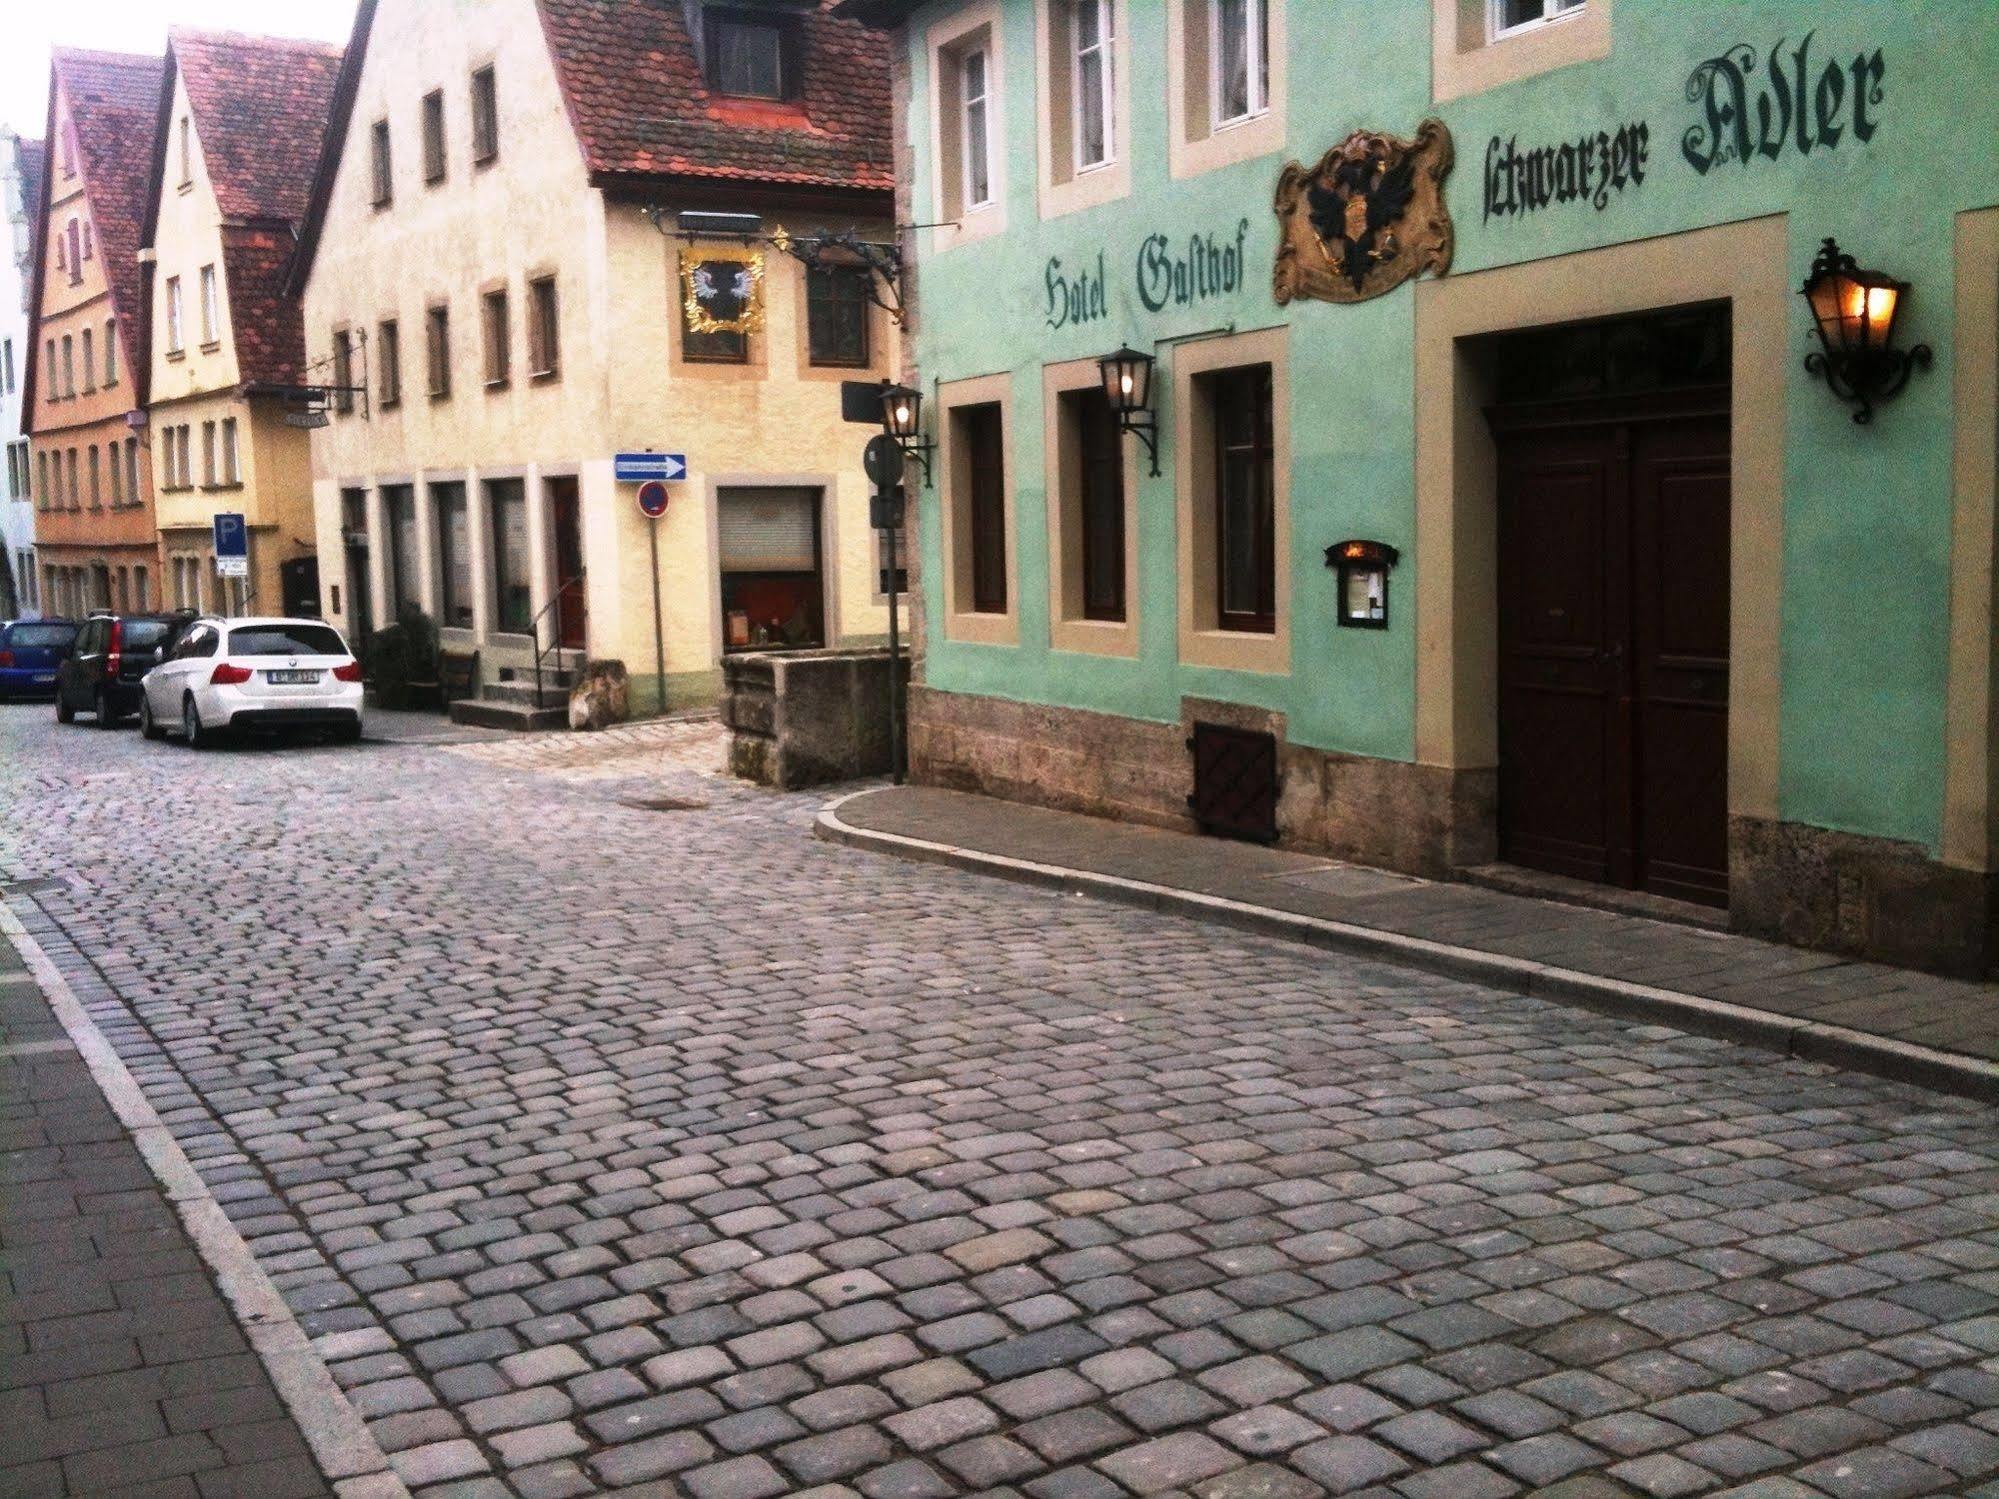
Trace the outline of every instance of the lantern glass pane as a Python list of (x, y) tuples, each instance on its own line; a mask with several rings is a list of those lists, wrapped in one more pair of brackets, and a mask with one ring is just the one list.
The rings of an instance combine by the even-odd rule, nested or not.
[(1871, 352), (1887, 348), (1895, 319), (1899, 297), (1899, 288), (1893, 284), (1867, 286), (1864, 291), (1864, 313), (1866, 346)]

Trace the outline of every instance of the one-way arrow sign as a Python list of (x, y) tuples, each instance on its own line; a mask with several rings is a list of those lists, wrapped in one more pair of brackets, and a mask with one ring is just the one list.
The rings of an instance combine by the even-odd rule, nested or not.
[(687, 477), (686, 455), (673, 453), (636, 452), (616, 454), (614, 461), (614, 474), (617, 482), (634, 483), (652, 480), (672, 481), (683, 480)]

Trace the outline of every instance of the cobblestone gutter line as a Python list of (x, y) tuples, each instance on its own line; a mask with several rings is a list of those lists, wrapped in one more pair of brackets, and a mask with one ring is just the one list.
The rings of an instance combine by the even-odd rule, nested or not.
[(1023, 860), (981, 850), (859, 827), (838, 816), (844, 803), (874, 793), (864, 789), (830, 801), (816, 818), (815, 835), (827, 841), (1002, 878), (1029, 885), (1099, 898), (1381, 961), (1648, 1024), (1660, 1024), (1985, 1101), (1999, 1103), (1999, 1065), (1947, 1051), (1663, 988), (1639, 984), (1374, 928), (1311, 917), (1129, 878)]
[(0, 900), (0, 929), (36, 979), (48, 1004), (168, 1199), (323, 1471), (342, 1499), (408, 1499), (408, 1488), (392, 1473), (388, 1458), (333, 1379), (292, 1312), (133, 1077), (48, 956), (13, 911)]

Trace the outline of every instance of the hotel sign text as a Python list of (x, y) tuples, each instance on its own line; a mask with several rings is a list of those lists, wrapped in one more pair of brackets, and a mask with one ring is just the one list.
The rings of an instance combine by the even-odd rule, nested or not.
[[(1196, 231), (1177, 243), (1168, 233), (1150, 233), (1139, 245), (1133, 263), (1133, 286), (1142, 305), (1155, 314), (1171, 306), (1186, 306), (1239, 292), (1245, 284), (1248, 219), (1243, 217), (1236, 226), (1233, 239)], [(1105, 320), (1109, 315), (1109, 283), (1105, 251), (1099, 249), (1093, 260), (1071, 267), (1058, 256), (1049, 257), (1044, 270), (1045, 322), (1050, 330)]]

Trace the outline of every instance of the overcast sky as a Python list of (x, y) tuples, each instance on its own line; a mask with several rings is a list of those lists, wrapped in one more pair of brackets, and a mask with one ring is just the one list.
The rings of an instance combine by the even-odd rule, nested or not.
[(160, 54), (169, 25), (345, 41), (351, 29), (355, 0), (0, 0), (5, 40), (0, 46), (0, 120), (30, 137), (40, 137), (45, 130), (50, 47), (57, 45)]

